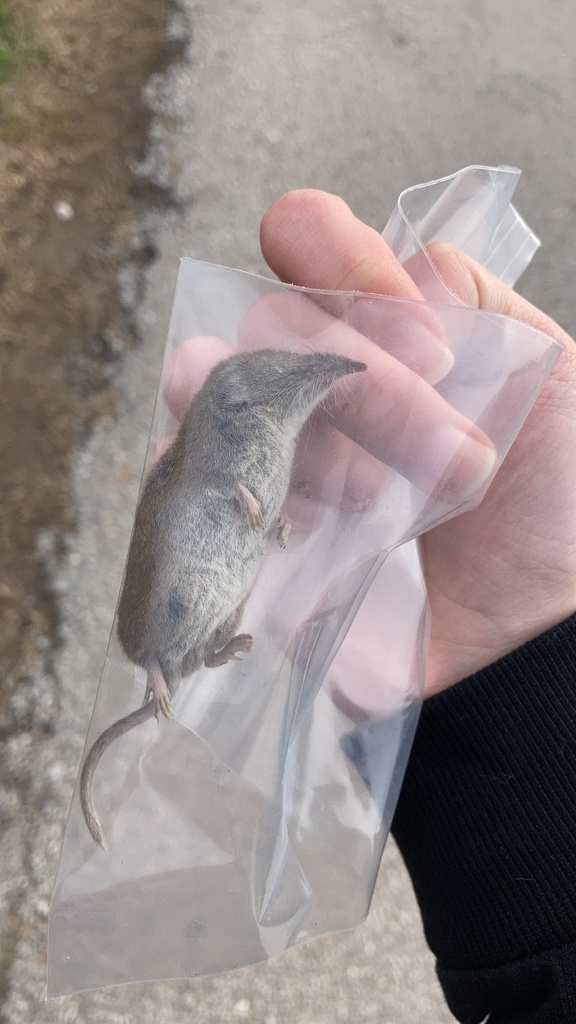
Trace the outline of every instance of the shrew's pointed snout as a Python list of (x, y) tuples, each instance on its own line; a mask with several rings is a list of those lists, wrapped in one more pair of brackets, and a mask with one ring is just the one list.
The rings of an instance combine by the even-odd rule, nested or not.
[(363, 362), (354, 361), (350, 361), (351, 363), (350, 373), (354, 373), (363, 372), (367, 370), (367, 364)]
[(320, 355), (317, 367), (319, 374), (326, 373), (333, 376), (335, 380), (344, 376), (366, 371), (367, 369), (367, 364), (335, 353), (325, 353)]

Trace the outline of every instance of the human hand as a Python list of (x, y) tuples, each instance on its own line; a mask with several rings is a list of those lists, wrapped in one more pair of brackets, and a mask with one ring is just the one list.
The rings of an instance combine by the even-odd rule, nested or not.
[[(430, 696), (495, 660), (576, 611), (576, 531), (574, 524), (576, 501), (576, 350), (573, 342), (558, 325), (453, 246), (438, 243), (430, 247), (431, 258), (448, 287), (468, 305), (503, 313), (524, 321), (562, 342), (566, 347), (497, 476), (480, 506), (428, 532), (422, 540), (422, 552), (432, 615), (432, 630), (425, 691)], [(261, 244), (266, 261), (282, 280), (306, 287), (365, 291), (413, 299), (422, 298), (415, 284), (377, 233), (356, 219), (342, 200), (322, 192), (303, 190), (286, 194), (271, 207), (262, 221)]]

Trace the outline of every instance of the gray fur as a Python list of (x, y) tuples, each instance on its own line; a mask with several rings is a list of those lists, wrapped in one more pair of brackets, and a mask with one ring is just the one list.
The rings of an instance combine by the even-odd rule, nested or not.
[(251, 592), (273, 531), (281, 524), (298, 434), (308, 417), (338, 378), (366, 369), (365, 364), (328, 353), (306, 355), (278, 350), (263, 350), (235, 355), (217, 365), (193, 400), (172, 446), (164, 453), (147, 480), (137, 508), (118, 612), (118, 637), (130, 661), (147, 669), (148, 683), (144, 707), (110, 726), (98, 739), (85, 759), (81, 779), (81, 802), (88, 828), (95, 841), (103, 846), (103, 836), (93, 807), (91, 789), (94, 770), (107, 745), (153, 713), (171, 715), (170, 700), (182, 678), (198, 670), (202, 664), (217, 665), (251, 649), (250, 635), (235, 636), (244, 603)]

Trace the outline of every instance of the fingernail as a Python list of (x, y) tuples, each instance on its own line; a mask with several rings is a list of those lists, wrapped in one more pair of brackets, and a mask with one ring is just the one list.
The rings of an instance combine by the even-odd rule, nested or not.
[(457, 498), (460, 502), (471, 496), (487, 481), (493, 471), (496, 459), (496, 452), (491, 446), (481, 443), (452, 425), (442, 425), (435, 428), (424, 438), (419, 446), (416, 469), (421, 481), (417, 484), (438, 500), (454, 502)]
[[(454, 357), (449, 347), (439, 339), (439, 332), (420, 322), (411, 321), (406, 328), (406, 333), (409, 344), (407, 353), (402, 351), (398, 352), (398, 357), (417, 372), (425, 380), (433, 386), (447, 375), (454, 365)], [(396, 355), (395, 351), (391, 349), (391, 354)]]
[(430, 369), (426, 376), (428, 383), (434, 385), (444, 378), (450, 371), (454, 365), (454, 357), (450, 349), (444, 347), (439, 352), (438, 358)]

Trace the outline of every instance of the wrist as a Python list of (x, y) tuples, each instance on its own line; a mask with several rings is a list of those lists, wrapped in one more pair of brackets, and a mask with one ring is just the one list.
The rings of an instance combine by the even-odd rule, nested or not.
[[(436, 628), (433, 615), (424, 697), (428, 698), (451, 687), (477, 672), (481, 671), (567, 620), (576, 613), (576, 593), (567, 592), (564, 596), (556, 594), (548, 602), (543, 599), (534, 614), (520, 620), (513, 618), (504, 623), (482, 618), (463, 607), (455, 617), (453, 610), (450, 617), (451, 625), (450, 633), (446, 635)], [(461, 637), (476, 639), (462, 641)]]

